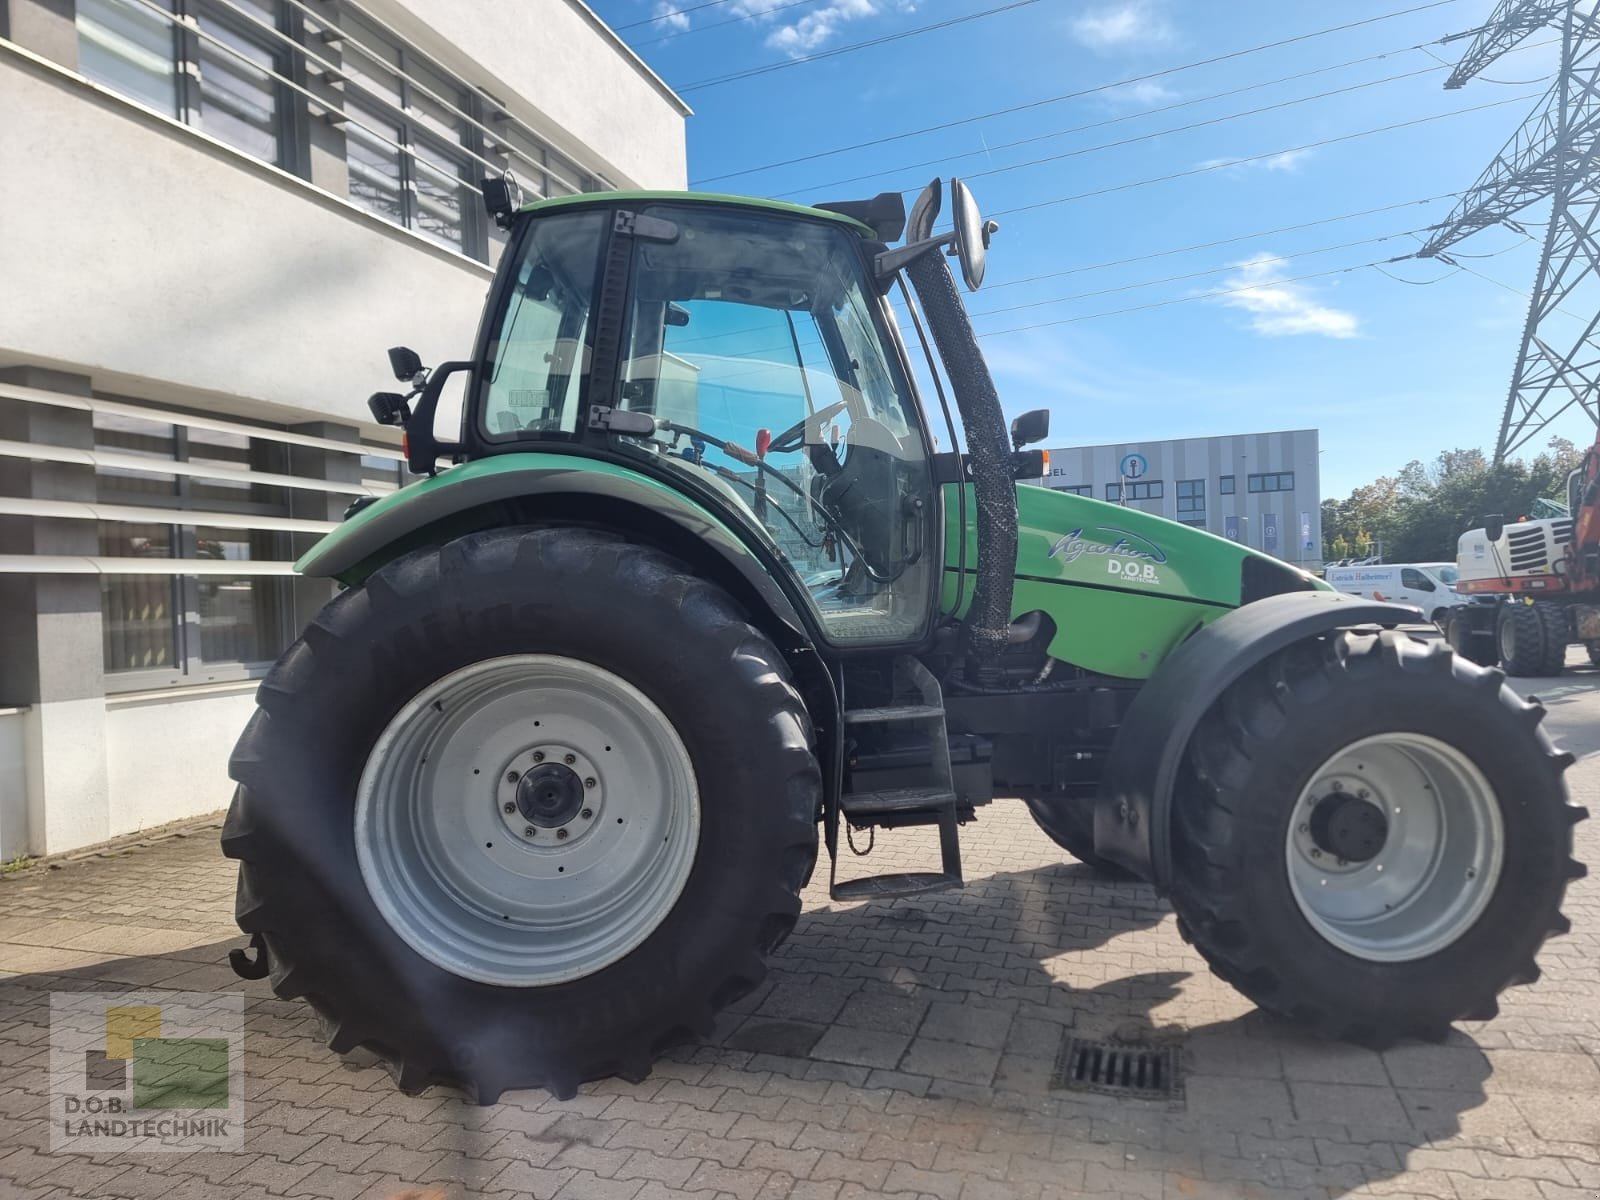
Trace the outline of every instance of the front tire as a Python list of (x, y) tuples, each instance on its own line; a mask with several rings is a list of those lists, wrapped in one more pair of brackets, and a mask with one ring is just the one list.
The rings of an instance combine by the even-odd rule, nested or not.
[(1440, 626), (1451, 649), (1456, 655), (1479, 666), (1488, 667), (1497, 665), (1496, 645), (1491, 631), (1478, 632), (1465, 612), (1448, 609)]
[(1025, 798), (1025, 803), (1040, 830), (1056, 844), (1098, 874), (1108, 879), (1132, 879), (1134, 875), (1118, 864), (1097, 854), (1095, 850), (1093, 824), (1093, 800), (1089, 798), (1072, 799), (1036, 796)]
[(1186, 761), (1187, 788), (1176, 806), (1173, 898), (1183, 931), (1219, 975), (1261, 1006), (1330, 1036), (1380, 1045), (1408, 1036), (1439, 1038), (1453, 1020), (1491, 1018), (1504, 987), (1538, 978), (1536, 956), (1546, 936), (1569, 928), (1559, 909), (1567, 881), (1585, 873), (1571, 858), (1572, 826), (1587, 813), (1568, 804), (1561, 776), (1572, 756), (1557, 752), (1537, 726), (1543, 711), (1504, 687), (1501, 674), (1468, 665), (1438, 643), (1426, 646), (1393, 631), (1375, 635), (1341, 632), (1296, 645), (1254, 668), (1225, 692), (1196, 730)]
[(277, 995), (309, 1000), (337, 1052), (365, 1046), (386, 1060), (404, 1091), (447, 1082), (489, 1104), (506, 1088), (542, 1086), (564, 1098), (583, 1081), (615, 1074), (638, 1080), (666, 1047), (709, 1031), (714, 1012), (761, 982), (763, 958), (796, 923), (800, 890), (814, 863), (820, 784), (810, 721), (780, 653), (725, 593), (659, 551), (595, 531), (551, 528), (480, 532), (397, 559), (333, 601), (270, 672), (229, 769), (239, 785), (223, 831), (223, 852), (240, 860), (237, 922), (265, 942)]

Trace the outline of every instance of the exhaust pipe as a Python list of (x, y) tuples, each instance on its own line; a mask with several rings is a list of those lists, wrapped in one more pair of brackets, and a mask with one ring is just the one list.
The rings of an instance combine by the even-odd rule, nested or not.
[(977, 578), (966, 624), (967, 646), (980, 667), (995, 661), (1008, 643), (1018, 541), (1018, 515), (1009, 436), (998, 394), (953, 278), (940, 253), (924, 253), (906, 265), (955, 396), (965, 432), (975, 495), (978, 539)]

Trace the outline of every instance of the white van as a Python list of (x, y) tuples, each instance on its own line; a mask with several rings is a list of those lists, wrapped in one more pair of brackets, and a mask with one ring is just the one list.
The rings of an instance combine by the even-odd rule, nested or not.
[(1443, 617), (1443, 611), (1458, 602), (1453, 587), (1458, 576), (1455, 563), (1436, 562), (1404, 564), (1372, 564), (1348, 566), (1328, 566), (1325, 575), (1326, 581), (1337, 589), (1354, 595), (1415, 606), (1422, 611), (1426, 619), (1437, 623)]

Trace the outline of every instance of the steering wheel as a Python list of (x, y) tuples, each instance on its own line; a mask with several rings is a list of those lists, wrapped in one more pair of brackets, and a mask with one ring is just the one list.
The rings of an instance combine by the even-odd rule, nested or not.
[(823, 424), (847, 408), (849, 402), (842, 400), (829, 405), (803, 418), (773, 438), (768, 447), (768, 453), (791, 453), (801, 450), (805, 444), (805, 434), (809, 428), (816, 428), (819, 432)]

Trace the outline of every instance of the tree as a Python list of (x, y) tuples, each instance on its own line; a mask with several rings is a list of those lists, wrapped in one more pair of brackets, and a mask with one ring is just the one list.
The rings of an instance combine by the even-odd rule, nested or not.
[[(1363, 544), (1378, 539), (1388, 561), (1453, 561), (1459, 536), (1468, 529), (1481, 525), (1484, 517), (1495, 512), (1511, 520), (1527, 514), (1538, 497), (1565, 498), (1565, 479), (1582, 458), (1572, 441), (1552, 437), (1546, 450), (1531, 460), (1513, 460), (1493, 467), (1481, 450), (1457, 448), (1440, 452), (1429, 464), (1414, 459), (1393, 476), (1385, 476), (1353, 490), (1348, 499), (1323, 501), (1323, 524), (1330, 559), (1363, 553)], [(1335, 553), (1338, 542), (1347, 547), (1347, 554)]]

